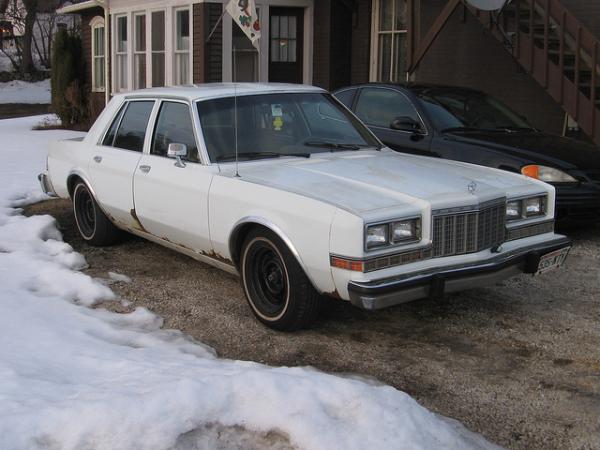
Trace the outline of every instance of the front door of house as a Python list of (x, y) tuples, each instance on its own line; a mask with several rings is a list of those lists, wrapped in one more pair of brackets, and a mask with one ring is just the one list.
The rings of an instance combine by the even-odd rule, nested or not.
[(270, 7), (269, 50), (269, 81), (274, 82), (303, 83), (303, 50), (304, 8), (280, 7)]

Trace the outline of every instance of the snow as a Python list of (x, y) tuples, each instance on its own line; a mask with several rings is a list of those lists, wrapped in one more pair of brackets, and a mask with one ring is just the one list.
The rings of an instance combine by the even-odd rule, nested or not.
[(11, 103), (42, 104), (47, 104), (51, 103), (51, 94), (50, 79), (37, 82), (28, 82), (20, 80), (15, 80), (7, 82), (0, 82), (0, 104)]
[[(17, 207), (42, 198), (35, 176), (44, 168), (46, 141), (81, 135), (66, 131), (29, 131), (42, 118), (0, 120), (0, 137), (5, 144), (0, 149), (0, 382), (0, 449), (151, 449), (235, 448), (378, 449), (395, 448), (428, 449), (497, 448), (455, 421), (431, 413), (406, 394), (391, 387), (354, 377), (332, 376), (310, 368), (271, 367), (251, 362), (218, 359), (212, 349), (175, 330), (162, 329), (163, 319), (141, 307), (125, 315), (102, 310), (100, 301), (116, 297), (109, 287), (79, 272), (86, 264), (84, 258), (63, 241), (51, 216), (23, 217)], [(123, 274), (109, 274), (109, 279), (125, 281)]]

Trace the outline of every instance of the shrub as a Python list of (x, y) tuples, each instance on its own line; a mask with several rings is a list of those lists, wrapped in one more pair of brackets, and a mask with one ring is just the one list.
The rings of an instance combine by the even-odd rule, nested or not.
[(68, 127), (79, 125), (88, 121), (88, 111), (84, 89), (85, 69), (85, 61), (83, 57), (81, 37), (63, 28), (58, 31), (54, 38), (51, 71), (52, 110), (60, 117), (63, 126)]

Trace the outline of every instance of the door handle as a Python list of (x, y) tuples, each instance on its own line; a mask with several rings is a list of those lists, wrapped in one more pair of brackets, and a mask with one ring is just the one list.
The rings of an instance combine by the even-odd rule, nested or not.
[(102, 157), (97, 155), (93, 157), (93, 159), (96, 163), (100, 163), (102, 161)]
[(139, 168), (142, 172), (147, 173), (151, 170), (151, 166), (147, 165), (140, 165)]

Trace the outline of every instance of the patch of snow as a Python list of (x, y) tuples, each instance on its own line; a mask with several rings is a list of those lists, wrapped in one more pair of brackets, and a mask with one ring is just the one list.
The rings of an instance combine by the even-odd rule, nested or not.
[(121, 274), (114, 272), (108, 272), (109, 279), (115, 282), (130, 283), (132, 282), (131, 278), (123, 274)]
[(50, 79), (37, 82), (28, 82), (20, 80), (15, 80), (7, 82), (0, 82), (0, 103), (4, 104), (7, 103), (45, 104), (51, 103), (51, 94)]
[(63, 241), (51, 216), (23, 217), (15, 208), (25, 203), (42, 199), (35, 176), (44, 168), (46, 142), (53, 139), (75, 137), (82, 134), (65, 131), (29, 131), (41, 118), (0, 120), (0, 137), (5, 144), (0, 149), (0, 304), (0, 449), (167, 449), (228, 448), (385, 449), (389, 448), (432, 449), (497, 448), (481, 437), (465, 429), (461, 424), (429, 412), (408, 395), (394, 388), (356, 378), (333, 376), (308, 368), (271, 367), (251, 362), (218, 359), (212, 349), (175, 330), (162, 329), (163, 319), (141, 307), (126, 315), (88, 306), (115, 297), (110, 289), (77, 270), (85, 266), (84, 258)]

